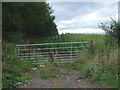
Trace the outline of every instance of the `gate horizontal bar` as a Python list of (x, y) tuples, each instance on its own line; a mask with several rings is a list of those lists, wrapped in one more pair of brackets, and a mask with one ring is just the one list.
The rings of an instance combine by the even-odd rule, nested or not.
[[(76, 58), (72, 59), (58, 59), (53, 62), (60, 61), (72, 61)], [(50, 63), (50, 60), (42, 60), (30, 61), (30, 60), (27, 62), (44, 62), (49, 61)]]
[[(30, 55), (34, 54), (35, 55), (39, 54), (39, 55), (43, 54), (47, 54), (48, 52), (41, 52), (43, 53), (39, 52), (41, 53), (26, 53), (22, 54), (24, 53), (20, 54), (19, 52), (19, 55)], [(58, 54), (62, 53), (60, 54), (65, 53), (78, 52), (82, 52), (80, 51), (67, 51), (63, 52), (58, 52)], [(57, 53), (55, 52), (49, 52), (51, 53)]]
[(43, 45), (50, 45), (55, 44), (53, 45), (58, 44), (70, 44), (83, 43), (90, 43), (87, 41), (85, 42), (72, 42), (60, 43), (50, 43), (38, 44), (27, 44), (15, 45), (18, 46), (30, 46)]
[[(34, 59), (36, 58), (28, 59), (26, 57), (25, 61), (26, 60), (30, 61), (31, 60), (44, 61), (49, 61), (49, 59), (40, 59), (42, 58)], [(73, 60), (77, 58), (71, 58), (69, 59), (57, 59), (54, 61), (59, 60)]]
[[(64, 62), (53, 62), (56, 63), (66, 63), (77, 62), (75, 61), (68, 61)], [(32, 63), (35, 64), (46, 64), (44, 63)]]
[(81, 46), (77, 47), (65, 47), (53, 48), (49, 48), (37, 49), (20, 49), (16, 51), (21, 51), (34, 50), (43, 50), (56, 49), (63, 49), (74, 48), (78, 48), (87, 47), (89, 46)]
[[(46, 55), (28, 55), (24, 56), (24, 54), (21, 56), (19, 53), (18, 57), (36, 57), (36, 58), (39, 57), (43, 57), (41, 58), (45, 57), (49, 57), (51, 56), (44, 54)], [(57, 57), (62, 56), (66, 57), (67, 56), (72, 56), (70, 55), (74, 56), (78, 54), (73, 54), (69, 53), (71, 54), (54, 54), (53, 57)]]
[[(71, 57), (75, 57), (77, 56), (70, 55), (68, 56), (61, 57), (53, 56), (53, 58), (64, 58)], [(19, 57), (23, 58), (21, 57), (27, 57), (25, 58), (30, 57), (35, 57), (37, 60), (37, 57), (35, 56), (17, 56)], [(45, 60), (45, 57), (41, 57), (41, 59), (44, 58)], [(38, 58), (40, 58), (39, 56)], [(48, 57), (47, 59), (49, 59)]]

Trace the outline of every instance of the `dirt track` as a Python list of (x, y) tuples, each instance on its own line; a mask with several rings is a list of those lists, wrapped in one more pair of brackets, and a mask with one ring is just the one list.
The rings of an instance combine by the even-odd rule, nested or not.
[(103, 86), (90, 82), (89, 79), (85, 78), (87, 79), (78, 79), (79, 75), (80, 77), (80, 72), (76, 70), (62, 69), (64, 68), (60, 69), (62, 71), (67, 72), (70, 74), (68, 75), (64, 75), (56, 77), (57, 78), (42, 79), (39, 77), (38, 78), (39, 72), (40, 71), (36, 70), (32, 73), (32, 79), (30, 83), (28, 84), (24, 84), (19, 87), (20, 88), (104, 88)]

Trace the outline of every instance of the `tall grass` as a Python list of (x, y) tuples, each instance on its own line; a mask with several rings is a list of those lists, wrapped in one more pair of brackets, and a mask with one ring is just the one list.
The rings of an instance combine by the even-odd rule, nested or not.
[(83, 76), (88, 77), (90, 77), (92, 81), (93, 81), (107, 85), (105, 86), (107, 87), (114, 88), (118, 88), (118, 60), (117, 62), (118, 56), (118, 49), (114, 49), (110, 50), (103, 49), (102, 51), (98, 51), (98, 50), (92, 55), (86, 50), (83, 51), (80, 56), (81, 59), (80, 60), (79, 65), (84, 66), (80, 68), (81, 71)]
[(26, 62), (23, 60), (17, 57), (15, 50), (15, 45), (12, 43), (5, 42), (3, 43), (3, 47), (2, 51), (3, 49), (2, 58), (2, 67), (3, 65), (2, 70), (3, 68), (2, 72), (3, 70), (2, 75), (2, 88), (10, 88), (17, 87), (17, 83), (20, 82), (18, 83), (22, 83), (29, 79), (31, 79), (31, 75), (29, 75), (29, 72), (31, 72), (32, 64), (28, 62)]

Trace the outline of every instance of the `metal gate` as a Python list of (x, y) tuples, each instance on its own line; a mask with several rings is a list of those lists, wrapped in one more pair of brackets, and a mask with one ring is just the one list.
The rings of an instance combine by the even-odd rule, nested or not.
[(33, 63), (34, 64), (43, 64), (47, 62), (58, 63), (65, 63), (74, 62), (78, 59), (76, 59), (78, 54), (80, 54), (81, 50), (83, 47), (87, 47), (88, 45), (87, 43), (89, 42), (67, 42), (65, 43), (51, 43), (35, 44), (26, 44), (16, 45), (17, 51), (17, 53), (18, 57), (23, 58), (21, 59), (26, 60)]

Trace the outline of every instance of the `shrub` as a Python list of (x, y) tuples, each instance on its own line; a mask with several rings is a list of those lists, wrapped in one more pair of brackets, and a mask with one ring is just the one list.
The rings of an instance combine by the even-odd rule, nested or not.
[(101, 28), (105, 31), (106, 35), (106, 41), (110, 43), (110, 44), (114, 44), (114, 42), (117, 42), (119, 45), (120, 47), (120, 23), (115, 20), (111, 18), (111, 21), (109, 22), (102, 23), (100, 24), (100, 28)]

